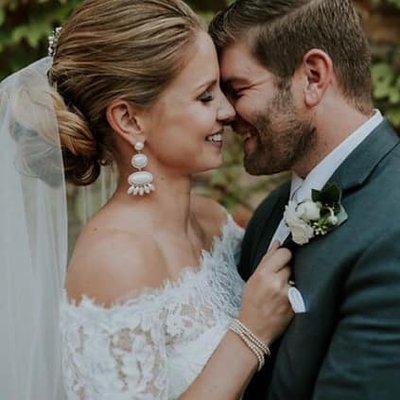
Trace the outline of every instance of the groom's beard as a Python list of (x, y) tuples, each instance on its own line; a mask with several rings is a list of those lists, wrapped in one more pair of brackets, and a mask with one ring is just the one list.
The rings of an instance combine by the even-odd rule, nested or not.
[(248, 152), (245, 151), (244, 164), (246, 170), (249, 174), (256, 175), (268, 175), (290, 170), (300, 160), (304, 159), (313, 147), (316, 136), (316, 129), (310, 122), (305, 119), (301, 119), (296, 110), (293, 101), (290, 91), (285, 91), (278, 94), (270, 103), (265, 113), (255, 116), (252, 132), (256, 145)]

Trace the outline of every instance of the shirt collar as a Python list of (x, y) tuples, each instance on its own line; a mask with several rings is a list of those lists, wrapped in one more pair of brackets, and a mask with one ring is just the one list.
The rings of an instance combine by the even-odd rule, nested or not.
[(293, 172), (291, 186), (290, 199), (295, 198), (298, 203), (308, 198), (311, 198), (311, 193), (312, 189), (321, 190), (339, 167), (344, 161), (368, 136), (383, 120), (383, 116), (379, 110), (375, 110), (374, 115), (347, 138), (329, 154), (303, 179)]

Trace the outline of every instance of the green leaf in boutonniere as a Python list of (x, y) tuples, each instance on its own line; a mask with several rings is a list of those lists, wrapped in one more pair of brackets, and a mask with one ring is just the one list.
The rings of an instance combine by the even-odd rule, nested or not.
[(342, 194), (341, 189), (334, 183), (327, 185), (320, 191), (313, 189), (312, 192), (312, 200), (315, 202), (319, 202), (327, 207), (334, 207), (339, 213), (339, 205), (341, 204)]
[(285, 211), (284, 218), (286, 224), (291, 232), (293, 241), (300, 245), (306, 244), (313, 238), (317, 236), (322, 236), (326, 234), (342, 224), (349, 218), (341, 202), (342, 196), (342, 191), (335, 183), (325, 186), (322, 191), (312, 190), (312, 199), (308, 199), (298, 204), (290, 201)]

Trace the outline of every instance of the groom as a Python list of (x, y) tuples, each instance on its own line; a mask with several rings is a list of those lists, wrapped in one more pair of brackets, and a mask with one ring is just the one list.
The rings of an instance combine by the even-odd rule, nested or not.
[[(237, 111), (234, 129), (244, 138), (246, 171), (254, 175), (268, 175), (287, 170), (292, 171), (292, 180), (280, 187), (262, 202), (249, 224), (244, 240), (239, 271), (244, 279), (248, 279), (273, 241), (277, 240), (294, 250), (293, 279), (304, 300), (305, 312), (297, 314), (285, 334), (275, 346), (272, 357), (261, 372), (255, 376), (244, 396), (245, 400), (394, 400), (400, 398), (400, 153), (399, 138), (389, 123), (373, 106), (371, 98), (370, 55), (359, 19), (349, 0), (238, 0), (225, 11), (217, 15), (209, 28), (219, 53), (223, 85)], [(332, 183), (340, 189), (335, 199), (326, 200), (334, 216), (326, 230), (317, 232), (311, 222), (322, 203), (309, 203), (304, 212), (292, 215), (284, 220), (285, 206), (291, 201), (292, 208), (312, 197), (312, 191), (332, 187)]]

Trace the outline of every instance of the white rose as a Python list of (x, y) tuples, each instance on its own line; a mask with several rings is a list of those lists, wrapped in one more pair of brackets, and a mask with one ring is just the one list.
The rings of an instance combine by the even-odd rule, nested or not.
[(292, 235), (293, 241), (298, 244), (301, 245), (307, 244), (314, 236), (314, 232), (313, 228), (303, 221), (299, 219), (299, 223), (291, 225), (289, 228), (290, 228)]
[(338, 222), (338, 218), (334, 215), (332, 215), (328, 217), (328, 223), (332, 224), (330, 225), (336, 226)]
[(308, 225), (305, 221), (300, 218), (299, 217), (296, 210), (297, 206), (295, 202), (289, 202), (289, 205), (285, 208), (284, 219), (292, 235), (293, 241), (298, 244), (301, 245), (307, 244), (314, 236), (314, 231), (312, 227)]
[(307, 200), (298, 205), (296, 214), (297, 213), (298, 217), (304, 220), (305, 221), (314, 221), (319, 219), (320, 217), (321, 205), (322, 204), (314, 202), (311, 200)]
[(285, 222), (288, 224), (292, 222), (292, 221), (296, 221), (300, 218), (298, 217), (296, 209), (297, 209), (297, 205), (295, 202), (291, 201), (290, 200), (288, 204), (285, 208), (284, 217)]

